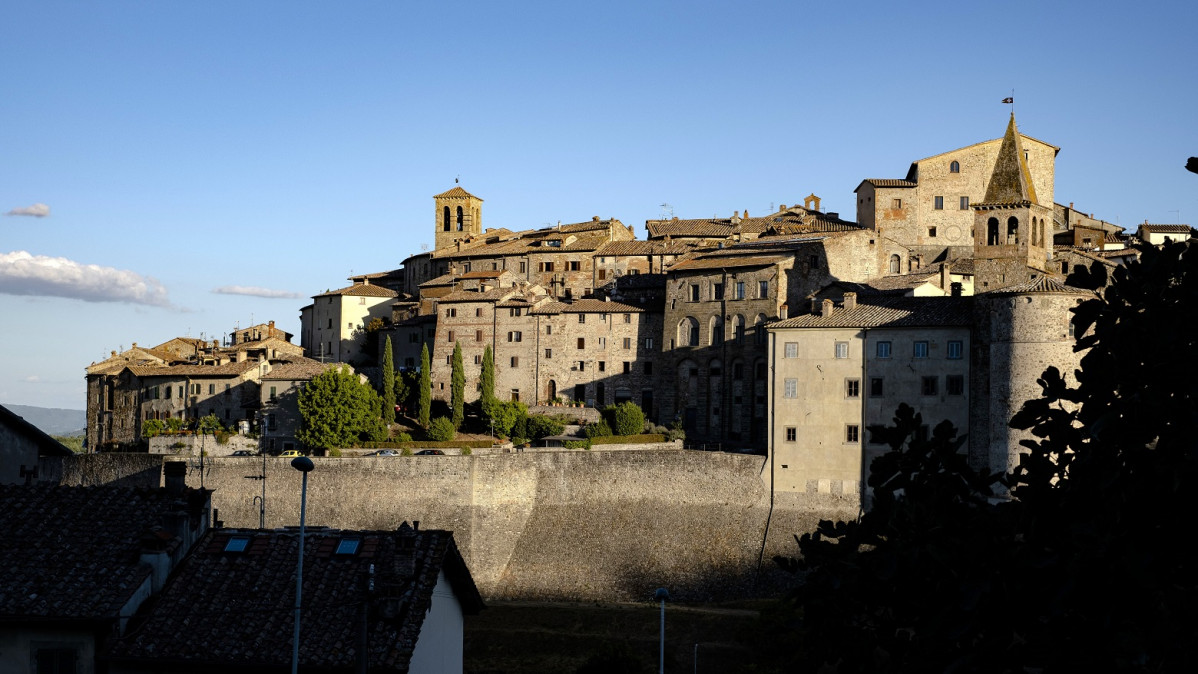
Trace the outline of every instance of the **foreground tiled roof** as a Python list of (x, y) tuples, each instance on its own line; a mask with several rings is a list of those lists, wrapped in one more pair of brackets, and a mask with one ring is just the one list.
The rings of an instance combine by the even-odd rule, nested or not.
[(668, 242), (657, 240), (652, 241), (636, 240), (616, 241), (606, 243), (595, 252), (597, 256), (638, 256), (661, 255), (679, 255), (684, 254), (690, 250), (690, 246), (682, 242)]
[(265, 380), (308, 380), (320, 374), (328, 368), (341, 366), (341, 363), (324, 363), (312, 359), (304, 358), (297, 361), (289, 362), (276, 366), (266, 375), (261, 378)]
[(613, 301), (607, 301), (591, 299), (581, 299), (570, 302), (547, 302), (533, 309), (531, 313), (538, 314), (583, 313), (626, 313), (643, 312), (642, 308), (636, 306)]
[[(0, 485), (0, 532), (4, 541), (0, 548), (0, 566), (3, 570), (3, 580), (0, 584), (0, 621), (24, 620), (88, 620), (115, 619), (152, 572), (139, 558), (147, 536), (165, 546), (178, 540), (152, 533), (151, 528), (162, 524), (164, 516), (179, 509), (175, 498), (162, 489), (135, 489), (106, 486), (83, 487)], [(189, 489), (187, 498), (203, 500), (205, 493)]]
[(184, 376), (189, 377), (217, 376), (222, 377), (238, 376), (258, 367), (258, 363), (255, 359), (239, 362), (232, 362), (221, 365), (214, 365), (134, 366), (128, 368), (133, 374), (139, 377), (151, 377), (155, 376), (176, 377)]
[(363, 284), (356, 284), (336, 290), (328, 291), (324, 293), (312, 296), (315, 297), (334, 296), (338, 295), (349, 296), (382, 297), (394, 297), (399, 296), (397, 292), (384, 287), (371, 284), (361, 283)]
[(1095, 295), (1094, 291), (1069, 286), (1051, 276), (1043, 275), (1033, 280), (1020, 284), (994, 290), (986, 294), (993, 295), (1030, 294), (1059, 294), (1082, 295)]
[[(361, 603), (368, 603), (367, 648), (369, 671), (406, 672), (432, 600), (439, 573), (443, 570), (466, 614), (478, 613), (483, 603), (449, 531), (434, 530), (413, 531), (405, 522), (398, 531), (365, 531), (309, 530), (304, 543), (303, 591), (299, 663), (301, 671), (350, 670), (355, 665), (361, 627)], [(271, 531), (222, 529), (209, 532), (179, 568), (154, 605), (109, 652), (116, 662), (197, 667), (263, 668), (285, 666), (291, 661), (296, 562), (300, 537), (296, 530)], [(361, 541), (355, 554), (336, 554), (338, 543), (346, 538)], [(224, 552), (227, 542), (234, 537), (247, 539), (244, 552)], [(372, 579), (374, 591), (364, 589)]]
[(875, 187), (888, 187), (911, 188), (916, 187), (917, 183), (912, 181), (901, 179), (888, 179), (866, 178), (861, 184), (868, 183)]
[(1146, 224), (1139, 225), (1140, 230), (1145, 232), (1167, 234), (1173, 233), (1180, 234), (1188, 234), (1192, 231), (1189, 225), (1179, 224)]
[(451, 272), (439, 276), (419, 284), (419, 287), (427, 287), (446, 286), (451, 285), (456, 282), (458, 275)]
[(767, 266), (793, 258), (790, 254), (776, 254), (774, 255), (740, 255), (718, 256), (706, 256), (699, 258), (680, 261), (669, 268), (669, 272), (752, 267)]
[(831, 316), (808, 314), (775, 322), (769, 325), (769, 329), (802, 328), (906, 327), (939, 327), (966, 326), (970, 325), (973, 300), (969, 297), (896, 298), (886, 297), (871, 298), (859, 302), (855, 308), (847, 310), (842, 307), (836, 307)]

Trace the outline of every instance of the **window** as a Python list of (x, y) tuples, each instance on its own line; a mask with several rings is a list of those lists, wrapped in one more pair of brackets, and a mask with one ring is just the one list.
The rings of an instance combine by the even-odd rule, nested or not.
[(784, 382), (784, 398), (797, 398), (797, 379), (793, 378), (787, 378)]
[(340, 540), (335, 551), (334, 555), (353, 555), (357, 553), (361, 540), (357, 539), (346, 538)]
[(786, 342), (784, 346), (784, 358), (797, 358), (797, 342)]
[(519, 264), (519, 272), (523, 274), (524, 273), (526, 273), (526, 262), (522, 261)]
[(935, 238), (937, 235), (937, 228), (935, 227), (929, 227), (928, 230), (928, 234), (929, 238)]
[(456, 308), (447, 308), (446, 311), (446, 317), (456, 317)]
[(481, 355), (476, 354), (473, 358), (473, 361), (475, 365), (480, 365), (481, 363)]
[(624, 374), (629, 374), (631, 371), (631, 365), (630, 361), (623, 361), (623, 370), (622, 370)]
[(876, 345), (876, 357), (880, 359), (886, 359), (891, 357), (891, 347), (892, 345), (890, 341), (879, 341)]
[(884, 379), (880, 377), (872, 377), (870, 380), (870, 397), (880, 397), (884, 395)]
[(475, 316), (478, 317), (482, 317), (483, 313), (483, 309), (481, 307), (475, 309)]
[(923, 359), (928, 357), (928, 342), (923, 340), (914, 342), (913, 349), (913, 357), (917, 359)]
[(923, 376), (921, 379), (921, 395), (930, 396), (938, 395), (938, 376)]
[(689, 297), (691, 302), (698, 302), (700, 295), (699, 284), (691, 284), (689, 288)]
[(273, 401), (277, 399), (277, 386), (270, 386), (269, 399)]
[(859, 425), (855, 424), (846, 424), (845, 443), (859, 443)]
[(598, 371), (601, 372), (605, 372), (606, 370), (606, 362), (604, 361), (598, 361)]
[(964, 395), (964, 379), (963, 375), (948, 375), (946, 378), (946, 393), (949, 395)]
[(959, 162), (954, 160), (950, 164), (950, 168), (949, 166), (950, 173), (960, 173), (960, 166)]
[(785, 427), (785, 442), (795, 442), (797, 436), (796, 427), (790, 426)]
[(741, 300), (745, 299), (745, 282), (737, 281), (735, 288), (735, 292), (734, 299)]
[(514, 317), (520, 317), (522, 313), (522, 308), (518, 307), (509, 309), (509, 316)]
[(515, 368), (519, 367), (519, 356), (513, 356), (510, 360), (510, 367)]
[(164, 397), (168, 399), (172, 398), (172, 387), (168, 385), (164, 387), (165, 391), (165, 393)]
[(947, 359), (961, 359), (963, 351), (963, 342), (959, 340), (952, 340), (947, 343)]
[(475, 342), (479, 342), (483, 341), (483, 334), (482, 330), (476, 330), (475, 333)]
[(584, 371), (586, 369), (585, 366), (586, 362), (581, 360), (577, 361), (577, 365), (576, 369), (580, 371)]
[(860, 379), (846, 379), (846, 398), (856, 398), (860, 397)]
[(724, 283), (714, 283), (712, 286), (713, 300), (718, 301), (724, 299)]
[(568, 261), (567, 263), (568, 267), (568, 271), (580, 271), (580, 261)]
[[(239, 537), (233, 537), (228, 540), (224, 548), (224, 552), (245, 552), (249, 543), (249, 538), (247, 537), (237, 536)], [(39, 666), (39, 672), (41, 669)]]
[(959, 210), (968, 210), (970, 204), (968, 196), (961, 196), (959, 199)]
[(654, 341), (652, 337), (648, 337), (650, 338), (645, 338), (644, 342), (644, 346), (646, 349), (650, 349), (654, 348)]
[(522, 342), (522, 331), (509, 331), (507, 342)]
[(327, 323), (327, 328), (330, 329), (332, 328), (332, 319), (330, 318)]
[(626, 349), (630, 349), (631, 347), (631, 338), (627, 337), (623, 338), (623, 348)]
[(267, 415), (267, 426), (268, 430), (272, 431), (277, 430), (277, 419), (276, 415), (272, 413)]
[(209, 384), (208, 393), (210, 395), (214, 395), (215, 393), (215, 385), (213, 384)]
[(546, 328), (546, 335), (551, 335), (552, 333), (552, 325), (547, 325)]
[(844, 359), (848, 358), (848, 353), (849, 347), (848, 342), (835, 342), (835, 357), (838, 359)]
[(520, 402), (520, 393), (519, 389), (512, 389), (510, 393), (510, 402)]
[(631, 314), (627, 313), (623, 314), (623, 321), (626, 325), (631, 323)]
[(447, 330), (447, 341), (451, 343), (455, 341), (455, 333), (453, 330), (449, 330), (448, 332)]
[(896, 274), (901, 272), (901, 258), (898, 254), (894, 254), (890, 256), (889, 267), (889, 273)]
[(892, 208), (897, 210), (902, 208), (902, 200), (899, 198), (893, 198), (892, 201)]
[(820, 268), (820, 261), (818, 255), (809, 255), (809, 265), (810, 269), (815, 270)]
[(944, 206), (944, 196), (934, 196), (934, 210), (943, 210)]
[(585, 338), (581, 337), (577, 338), (577, 349), (585, 349)]
[(653, 375), (653, 362), (644, 362), (644, 375)]
[(606, 337), (598, 337), (598, 347), (601, 351), (606, 349)]
[(586, 321), (586, 315), (582, 313), (578, 314), (578, 322), (583, 325)]
[(553, 352), (551, 348), (546, 348), (545, 351), (545, 358), (547, 359), (551, 359), (552, 357)]
[(759, 281), (758, 286), (758, 292), (759, 298), (763, 299), (768, 298), (769, 294), (769, 281)]

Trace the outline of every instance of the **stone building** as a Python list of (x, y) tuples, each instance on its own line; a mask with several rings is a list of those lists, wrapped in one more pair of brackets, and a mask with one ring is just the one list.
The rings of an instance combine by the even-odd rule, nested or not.
[(312, 297), (312, 303), (300, 309), (301, 331), (301, 345), (306, 356), (322, 361), (351, 362), (363, 354), (365, 329), (372, 319), (391, 321), (392, 315), (391, 305), (398, 295), (396, 291), (372, 284), (367, 280), (338, 290), (328, 291)]
[(295, 435), (301, 424), (301, 417), (298, 404), (298, 395), (303, 386), (328, 368), (349, 366), (342, 364), (324, 363), (304, 358), (279, 364), (262, 376), (258, 388), (258, 422), (260, 451), (272, 454), (299, 448)]

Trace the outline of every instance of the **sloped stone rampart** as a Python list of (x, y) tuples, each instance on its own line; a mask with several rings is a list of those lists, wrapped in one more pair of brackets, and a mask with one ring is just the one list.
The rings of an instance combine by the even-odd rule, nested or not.
[[(771, 517), (769, 492), (761, 478), (765, 457), (675, 450), (631, 452), (594, 450), (470, 456), (378, 457), (345, 459), (315, 458), (316, 469), (309, 474), (307, 524), (346, 529), (392, 529), (404, 521), (418, 520), (421, 527), (451, 529), (483, 595), (490, 598), (638, 600), (652, 596), (655, 587), (666, 586), (678, 600), (704, 600), (743, 597), (769, 592), (790, 579), (775, 571), (774, 554), (795, 555), (793, 534), (813, 530), (819, 519), (856, 516), (856, 503), (840, 497), (815, 494), (778, 503)], [(261, 481), (245, 478), (261, 474), (261, 458), (215, 458), (206, 463), (204, 485), (215, 490), (213, 504), (225, 526), (258, 527)], [(285, 459), (267, 458), (267, 528), (298, 524), (301, 476)], [(124, 461), (109, 470), (72, 468), (64, 471), (76, 484), (143, 476), (150, 470)], [(191, 463), (188, 485), (200, 484), (198, 462)]]

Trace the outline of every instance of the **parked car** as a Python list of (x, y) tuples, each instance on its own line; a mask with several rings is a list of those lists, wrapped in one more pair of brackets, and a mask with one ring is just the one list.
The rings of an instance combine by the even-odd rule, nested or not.
[(442, 450), (436, 449), (427, 449), (416, 452), (417, 456), (431, 455), (440, 456), (444, 456), (445, 454)]
[(249, 450), (235, 450), (230, 456), (237, 457), (251, 457), (257, 454)]
[(367, 456), (383, 456), (388, 457), (397, 456), (401, 456), (401, 452), (399, 450), (391, 449), (381, 449), (374, 452), (367, 453)]
[(303, 456), (303, 453), (298, 450), (287, 450), (278, 455), (283, 458), (290, 458)]

